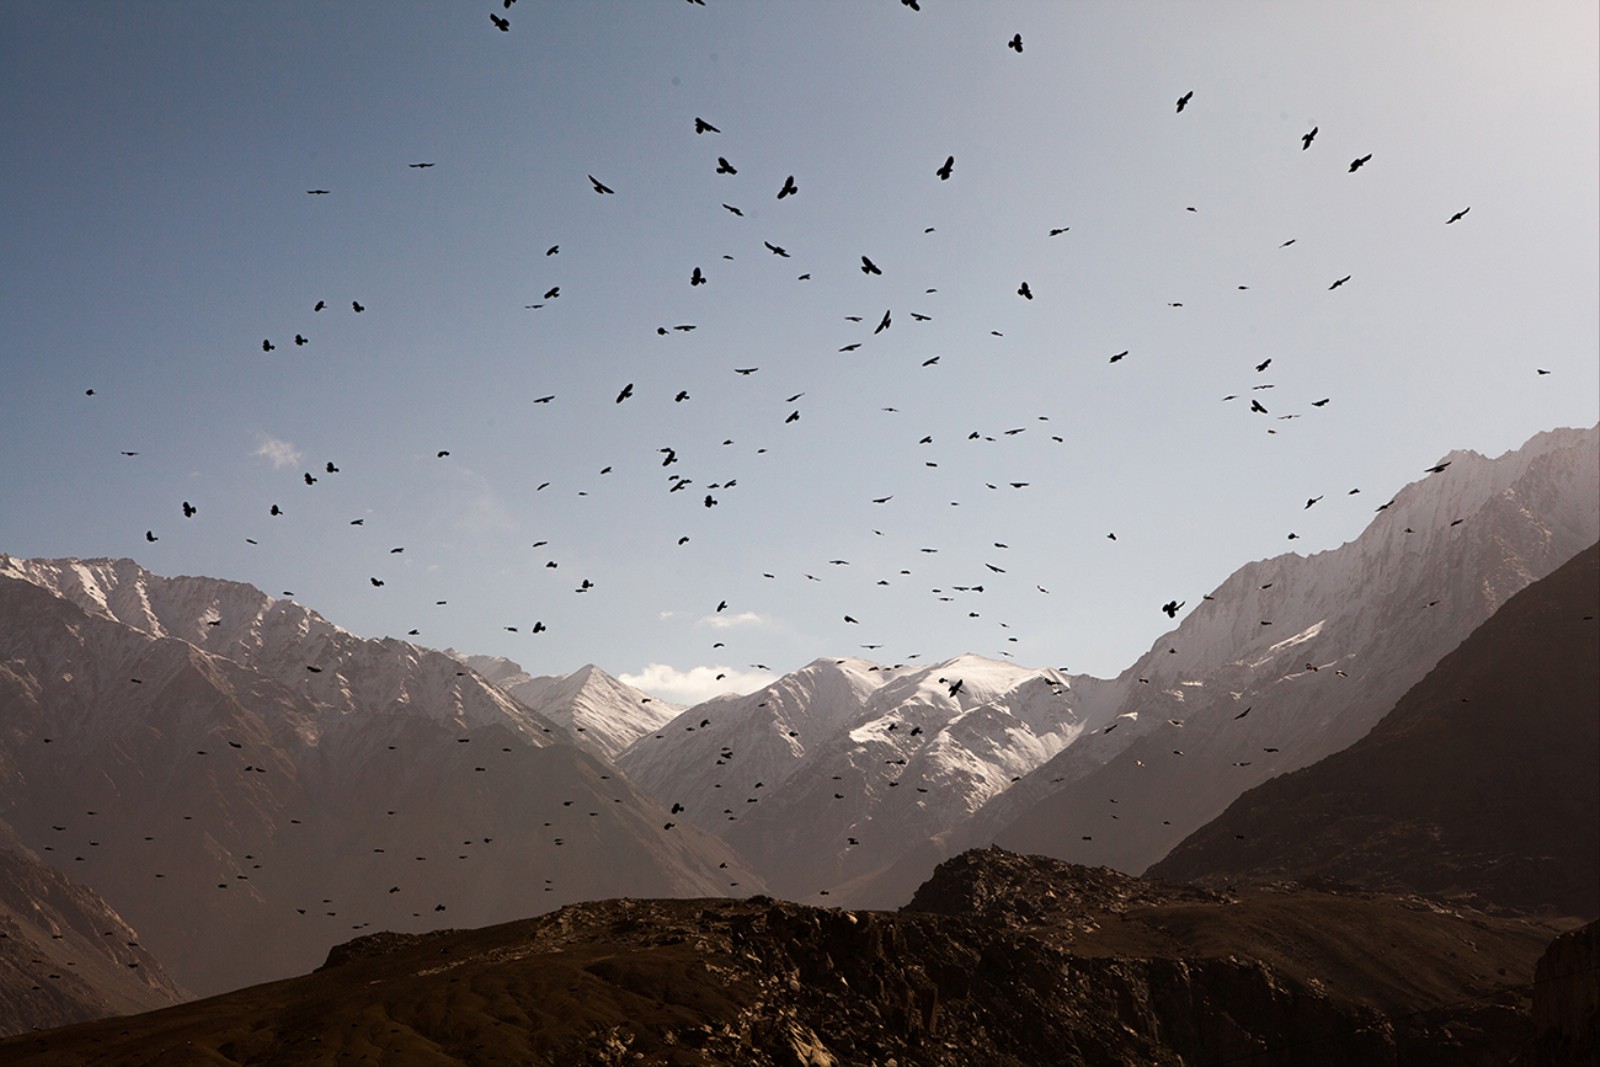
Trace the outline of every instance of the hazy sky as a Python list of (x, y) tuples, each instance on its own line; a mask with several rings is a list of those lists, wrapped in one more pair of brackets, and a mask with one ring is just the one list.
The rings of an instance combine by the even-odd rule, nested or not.
[(23, 556), (128, 556), (159, 573), (221, 576), (293, 596), (354, 632), (511, 657), (539, 675), (593, 663), (675, 700), (851, 652), (888, 662), (975, 652), (1111, 676), (1170, 629), (1163, 602), (1198, 599), (1245, 561), (1352, 540), (1393, 493), (1454, 447), (1497, 455), (1543, 429), (1600, 419), (1600, 87), (1596, 4), (972, 3), (891, 0), (521, 3), (10, 3), (0, 13), (0, 551)]

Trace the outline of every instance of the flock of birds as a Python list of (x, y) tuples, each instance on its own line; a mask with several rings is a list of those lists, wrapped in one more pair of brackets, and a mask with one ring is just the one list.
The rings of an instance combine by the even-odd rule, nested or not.
[[(665, 492), (673, 494), (688, 490), (692, 486), (700, 489), (691, 497), (698, 497), (702, 509), (713, 509), (720, 503), (719, 495), (735, 489), (738, 484), (737, 478), (719, 477), (703, 481), (669, 470), (679, 464), (678, 450), (673, 447), (661, 447), (656, 454), (661, 468), (667, 469)], [(871, 324), (871, 332), (867, 340), (853, 340), (841, 347), (839, 352), (852, 352), (895, 325), (894, 308), (884, 310), (881, 316), (846, 315), (846, 319), (864, 331)], [(950, 182), (957, 173), (958, 157), (953, 152), (931, 152), (925, 181)], [(734, 764), (736, 753), (728, 746), (715, 743), (711, 719), (705, 719), (698, 728), (707, 729), (706, 759), (721, 767)], [(1224, 402), (1248, 399), (1247, 414), (1268, 416), (1272, 414), (1260, 393), (1273, 387), (1269, 381), (1252, 385), (1248, 398), (1244, 393), (1231, 394), (1222, 398)], [(690, 137), (724, 137), (722, 128), (703, 117), (684, 115), (684, 130)], [(342, 469), (330, 459), (317, 470), (303, 472), (301, 480), (308, 490), (340, 474)], [(965, 440), (975, 442), (993, 442), (1022, 434), (1033, 427), (1020, 425), (990, 432), (972, 430)], [(803, 187), (794, 174), (788, 174), (774, 187), (769, 184), (770, 195), (779, 202), (801, 195)], [(975, 581), (967, 584), (936, 588), (932, 592), (941, 602), (953, 602), (962, 594), (982, 593), (985, 585)], [(716, 178), (736, 176), (741, 170), (726, 156), (711, 151), (714, 164), (707, 163)], [(594, 194), (600, 197), (621, 197), (627, 195), (595, 175), (585, 173), (583, 177)], [(455, 854), (463, 862), (492, 843), (492, 836), (463, 838), (462, 851)], [(563, 296), (560, 284), (547, 287), (538, 300), (522, 306), (531, 312), (546, 308)], [(756, 235), (751, 239), (752, 247), (758, 239), (765, 252), (779, 259), (792, 259), (791, 251), (783, 245)], [(711, 278), (704, 265), (695, 265), (684, 281), (691, 291), (709, 283)], [(1024, 491), (1031, 484), (1024, 480), (1009, 480), (1003, 477), (984, 484), (990, 490)], [(303, 914), (319, 910), (328, 917), (338, 916), (339, 909), (330, 898), (318, 904), (306, 902), (297, 908)], [(790, 409), (783, 419), (783, 424), (791, 424), (801, 419), (801, 409), (797, 405), (805, 393), (797, 392), (787, 396), (785, 403)], [(1037, 292), (1027, 279), (1017, 279), (1016, 296), (1023, 300), (1048, 299), (1048, 294)], [(612, 400), (619, 405), (636, 398), (636, 381), (627, 381), (618, 387)], [(859, 269), (867, 277), (882, 276), (883, 268), (868, 254), (860, 254)], [(1157, 609), (1171, 619), (1176, 619), (1189, 600), (1172, 597)], [(273, 520), (284, 518), (289, 512), (280, 501), (262, 501), (262, 514)], [(1195, 105), (1196, 90), (1186, 90), (1176, 98), (1175, 111), (1179, 116)], [(543, 619), (531, 624), (506, 625), (503, 629), (512, 632), (544, 633), (549, 628)], [(1369, 152), (1348, 161), (1347, 172), (1353, 176), (1372, 163), (1374, 155)], [(692, 333), (697, 327), (693, 323), (680, 323), (656, 328), (659, 335)], [(311, 344), (310, 326), (301, 326), (292, 333), (292, 344), (298, 348)], [(194, 519), (200, 512), (200, 507), (188, 499), (173, 511), (186, 519)], [(1319, 133), (1319, 127), (1313, 126), (1299, 137), (1301, 151), (1310, 151)], [(492, 12), (490, 18), (494, 30), (504, 33), (511, 31), (510, 17)], [(954, 700), (963, 694), (962, 678), (944, 679), (949, 697)], [(1045, 240), (1058, 238), (1070, 232), (1070, 226), (1040, 227)], [(1023, 36), (1018, 33), (1003, 43), (1005, 48), (1019, 55), (1024, 52)], [(1454, 211), (1443, 220), (1446, 226), (1464, 221), (1471, 208), (1464, 207)], [(277, 342), (271, 337), (261, 339), (260, 350), (264, 353), (273, 353), (280, 343), (288, 343), (280, 336)], [(866, 612), (853, 608), (842, 614), (842, 622), (857, 625)], [(983, 565), (989, 575), (1007, 575), (1009, 568), (985, 559)], [(1335, 291), (1350, 283), (1354, 275), (1345, 273), (1326, 286), (1329, 292)], [(587, 593), (595, 587), (594, 579), (583, 577), (573, 587), (574, 593)], [(1130, 349), (1108, 354), (1107, 363), (1116, 365), (1130, 358)], [(877, 585), (885, 585), (912, 573), (912, 568), (906, 567), (893, 576), (877, 579)], [(755, 375), (761, 368), (757, 366), (732, 367), (733, 372), (745, 378)], [(373, 574), (366, 579), (374, 590), (384, 588), (390, 579)], [(692, 400), (689, 389), (679, 389), (672, 394), (673, 403), (684, 403)], [(532, 399), (534, 405), (549, 405), (559, 402), (556, 394), (546, 394)], [(735, 217), (746, 218), (744, 210), (738, 205), (722, 202), (720, 206)], [(364, 314), (368, 308), (358, 299), (349, 299), (350, 314)], [(890, 760), (888, 786), (900, 785), (895, 760)], [(432, 161), (409, 162), (409, 167), (423, 173), (436, 166)], [(887, 506), (894, 498), (894, 492), (871, 498), (872, 505)], [(762, 783), (758, 781), (751, 786), (746, 803), (757, 803)], [(307, 196), (330, 197), (333, 191), (325, 188), (306, 189)], [(319, 300), (310, 308), (313, 314), (325, 313), (329, 307), (327, 300)], [(558, 257), (562, 250), (561, 244), (551, 244), (544, 252), (544, 257)], [(849, 567), (850, 560), (837, 558), (825, 560), (825, 566)], [(1264, 374), (1273, 362), (1270, 358), (1253, 365), (1257, 374)], [(918, 312), (909, 312), (910, 319), (917, 323), (931, 321), (931, 316)], [(242, 773), (264, 773), (264, 768), (252, 762), (244, 765)], [(1325, 498), (1323, 493), (1306, 498), (1304, 509), (1309, 509)], [(729, 609), (729, 601), (724, 597), (717, 602), (713, 614), (720, 614)], [(143, 537), (149, 544), (161, 538), (155, 529), (147, 529)], [(993, 540), (993, 550), (1002, 553), (1010, 547), (1007, 541)], [(924, 735), (922, 724), (912, 724), (907, 736)], [(685, 810), (681, 802), (674, 802), (670, 810), (672, 816), (681, 815)], [(1319, 409), (1330, 403), (1330, 398), (1325, 397), (1311, 402), (1311, 407)], [(438, 460), (450, 458), (450, 449), (440, 447), (435, 454)], [(924, 435), (916, 441), (919, 446), (932, 445), (933, 435)], [(905, 7), (919, 11), (918, 0), (900, 0)], [(546, 569), (556, 570), (560, 562), (551, 557), (544, 565)], [(386, 549), (390, 556), (406, 552), (403, 545)], [(688, 535), (674, 534), (676, 543), (681, 546), (690, 540)], [(1280, 412), (1276, 419), (1295, 419), (1300, 414)], [(553, 881), (547, 879), (542, 889), (551, 893), (556, 888)], [(936, 365), (941, 357), (933, 356), (923, 363), (924, 367)], [(397, 883), (386, 890), (388, 894), (399, 894), (402, 888)], [(860, 837), (847, 838), (847, 848), (860, 844)], [(552, 839), (555, 846), (565, 845), (565, 836), (556, 836)], [(1428, 468), (1428, 473), (1439, 473), (1448, 463)], [(1049, 590), (1041, 584), (1033, 584), (1039, 594), (1048, 594)], [(938, 548), (929, 545), (919, 551), (930, 554), (938, 552)], [(663, 830), (672, 831), (677, 824), (670, 820), (663, 825)], [(445, 902), (432, 904), (433, 911), (445, 911)], [(1291, 237), (1277, 247), (1287, 248), (1297, 242)], [(1120, 724), (1120, 720), (1104, 727), (1104, 732), (1115, 730)], [(509, 11), (515, 0), (504, 0), (503, 10)], [(240, 742), (231, 740), (226, 743), (233, 749), (241, 748)], [(546, 548), (548, 543), (541, 541), (533, 544), (533, 549)], [(243, 859), (259, 864), (254, 854), (246, 854)], [(803, 577), (814, 582), (822, 580), (807, 572)], [(307, 670), (316, 673), (324, 668), (308, 664)], [(411, 628), (407, 636), (418, 636), (421, 628)], [(216, 883), (219, 890), (228, 889), (229, 881)], [(798, 275), (800, 281), (811, 280), (810, 272)], [(608, 466), (600, 470), (600, 475), (610, 474), (614, 468)], [(350, 525), (362, 525), (365, 519), (350, 519)], [(1242, 718), (1250, 713), (1248, 706), (1234, 718)], [(1118, 533), (1109, 531), (1105, 538), (1115, 541)], [(1182, 721), (1170, 720), (1173, 728), (1182, 728)], [(926, 792), (927, 786), (914, 783), (915, 790)], [(763, 572), (764, 579), (776, 579), (776, 574)], [(535, 487), (535, 492), (547, 489), (549, 482)], [(1015, 634), (1006, 637), (1007, 643), (1017, 643)], [(544, 825), (554, 828), (558, 819), (553, 818)], [(1320, 667), (1307, 663), (1307, 671), (1317, 671)], [(138, 456), (139, 451), (125, 451), (124, 456)], [(488, 772), (486, 764), (475, 767), (477, 771)], [(208, 751), (197, 751), (197, 758), (208, 756)], [(67, 825), (56, 825), (55, 830), (65, 832)], [(1064, 443), (1061, 436), (1052, 436), (1053, 442)], [(727, 813), (730, 819), (738, 817), (731, 808)], [(868, 649), (880, 647), (875, 643), (861, 646)], [(1271, 626), (1271, 620), (1261, 620), (1261, 626)], [(1354, 487), (1347, 492), (1352, 495), (1362, 491)], [(575, 802), (569, 798), (562, 807), (569, 807)], [(242, 872), (235, 876), (241, 880), (249, 878)], [(589, 811), (589, 818), (597, 817), (599, 812)], [(687, 0), (692, 4), (701, 4), (704, 0)], [(1550, 372), (1540, 367), (1537, 372), (1542, 375)], [(156, 872), (155, 878), (165, 877), (165, 872)], [(369, 923), (363, 921), (354, 927), (359, 929)], [(1298, 535), (1291, 531), (1287, 538), (1296, 539)], [(843, 793), (835, 793), (835, 799), (844, 799)], [(1389, 507), (1387, 503), (1377, 508), (1380, 512)], [(413, 912), (413, 917), (422, 917), (424, 912)], [(936, 461), (927, 461), (927, 466), (937, 466)], [(92, 396), (96, 393), (90, 388), (85, 394)], [(1000, 622), (1001, 629), (1009, 629), (1006, 623)], [(1174, 748), (1174, 754), (1181, 756), (1182, 751)], [(904, 766), (905, 760), (900, 758), (897, 765)], [(428, 857), (416, 856), (418, 863)], [(894, 731), (899, 723), (887, 726)], [(719, 641), (714, 647), (721, 648), (724, 643)], [(1181, 307), (1181, 302), (1170, 306)]]

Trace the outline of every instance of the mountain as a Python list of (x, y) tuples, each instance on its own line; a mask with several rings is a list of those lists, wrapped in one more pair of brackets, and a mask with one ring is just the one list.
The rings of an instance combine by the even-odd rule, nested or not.
[(1307, 557), (1290, 554), (1246, 565), (1227, 579), (1116, 682), (1116, 729), (1086, 737), (1039, 768), (972, 829), (1005, 847), (1142, 872), (1251, 787), (1342, 750), (1366, 734), (1433, 666), (1520, 590), (1552, 571), (1600, 538), (1600, 428), (1543, 432), (1497, 460), (1462, 451), (1443, 458), (1442, 470), (1403, 488), (1356, 540)]
[(947, 862), (899, 913), (819, 909), (758, 896), (741, 900), (607, 900), (574, 905), (543, 917), (481, 929), (369, 935), (336, 947), (315, 973), (149, 1014), (0, 1041), (0, 1060), (38, 1067), (190, 1062), (216, 1064), (340, 1062), (555, 1065), (671, 1064), (835, 1067), (872, 1063), (925, 1067), (995, 1067), (1063, 1063), (1180, 1065), (1255, 1061), (1325, 1067), (1359, 1063), (1414, 1065), (1510, 1062), (1535, 1033), (1527, 996), (1536, 963), (1557, 927), (1431, 907), (1413, 898), (1281, 886), (1233, 896), (985, 849)]
[(0, 1035), (21, 1033), (33, 1028), (51, 1028), (108, 1016), (153, 1010), (188, 999), (187, 995), (140, 944), (137, 933), (93, 891), (76, 883), (20, 845), (6, 825), (0, 824), (0, 915)]
[(658, 700), (621, 682), (591, 663), (566, 676), (531, 676), (513, 661), (500, 657), (469, 655), (446, 650), (524, 706), (566, 729), (573, 742), (611, 761), (639, 737), (658, 729), (684, 709), (680, 706)]
[(303, 971), (354, 929), (428, 929), (440, 922), (499, 922), (581, 899), (622, 894), (706, 896), (761, 887), (732, 849), (692, 825), (665, 829), (671, 816), (612, 765), (566, 741), (564, 729), (521, 705), (451, 657), (399, 641), (363, 641), (297, 605), (238, 584), (199, 578), (159, 579), (128, 561), (22, 560), (0, 557), (0, 702), (8, 719), (0, 740), (0, 815), (28, 846), (112, 903), (183, 986), (205, 994)]
[(1593, 918), (1600, 916), (1600, 649), (1600, 544), (1514, 596), (1437, 665), (1359, 742), (1304, 769), (1272, 779), (1240, 796), (1223, 814), (1180, 844), (1150, 872), (1179, 880), (1327, 878), (1378, 888), (1464, 896), (1475, 903)]
[(818, 660), (749, 696), (722, 699), (696, 706), (626, 750), (618, 761), (643, 788), (684, 807), (683, 817), (722, 836), (751, 861), (775, 893), (806, 897), (892, 862), (906, 848), (961, 821), (1010, 784), (1074, 741), (1085, 729), (1086, 713), (1065, 674), (966, 655), (936, 665), (886, 667), (858, 659)]

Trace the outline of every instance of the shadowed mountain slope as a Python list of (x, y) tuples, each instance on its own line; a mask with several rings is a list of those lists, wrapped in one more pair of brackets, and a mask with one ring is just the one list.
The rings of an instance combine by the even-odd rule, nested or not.
[(1496, 905), (1592, 918), (1600, 914), (1600, 566), (1598, 544), (1515, 596), (1411, 689), (1366, 737), (1342, 752), (1247, 791), (1218, 818), (1183, 842), (1149, 873), (1168, 878), (1246, 879), (1323, 876), (1367, 886), (1466, 896)]

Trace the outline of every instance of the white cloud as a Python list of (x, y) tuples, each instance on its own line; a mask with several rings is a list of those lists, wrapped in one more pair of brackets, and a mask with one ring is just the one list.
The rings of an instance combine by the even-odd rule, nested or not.
[(716, 614), (704, 617), (699, 621), (716, 629), (727, 629), (739, 627), (764, 624), (766, 620), (758, 614), (753, 612), (743, 612), (732, 615)]
[(252, 455), (264, 457), (269, 460), (275, 469), (293, 468), (299, 466), (303, 457), (301, 452), (288, 442), (263, 434), (262, 442)]
[(777, 676), (764, 671), (740, 671), (721, 666), (697, 666), (684, 671), (666, 664), (650, 663), (639, 674), (618, 674), (620, 681), (659, 698), (674, 703), (692, 705), (722, 694), (747, 694), (775, 681)]

